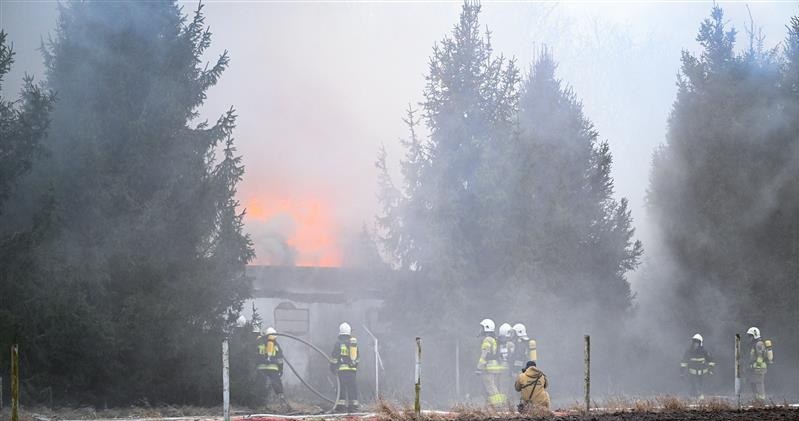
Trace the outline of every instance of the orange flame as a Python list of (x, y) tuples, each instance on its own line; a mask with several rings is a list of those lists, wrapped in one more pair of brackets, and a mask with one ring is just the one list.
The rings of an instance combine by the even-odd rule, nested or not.
[[(286, 234), (286, 243), (296, 251), (294, 262), (296, 266), (310, 266), (333, 267), (341, 266), (342, 255), (336, 235), (338, 231), (329, 206), (319, 199), (310, 199), (300, 200), (284, 198), (275, 198), (265, 199), (255, 198), (246, 202), (247, 220), (262, 222), (268, 222), (287, 217), (292, 223)], [(269, 261), (269, 256), (258, 256), (253, 263), (258, 264), (280, 264), (281, 262)], [(256, 253), (259, 250), (257, 235), (255, 239)]]

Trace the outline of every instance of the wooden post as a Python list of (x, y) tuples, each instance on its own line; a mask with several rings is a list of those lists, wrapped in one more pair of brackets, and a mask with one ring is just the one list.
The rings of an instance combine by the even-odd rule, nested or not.
[(456, 338), (455, 345), (455, 380), (456, 402), (460, 401), (459, 400), (461, 395), (460, 386), (460, 358), (459, 339)]
[(420, 405), (421, 374), (421, 338), (416, 336), (416, 353), (415, 376), (415, 390), (414, 409), (416, 416), (420, 415), (421, 408)]
[(585, 402), (585, 413), (589, 415), (590, 409), (590, 335), (585, 335), (584, 338), (585, 345), (584, 348), (584, 380)]
[(375, 400), (376, 402), (380, 400), (379, 383), (379, 364), (380, 360), (379, 351), (379, 341), (375, 336), (374, 341), (374, 355), (375, 385)]
[(223, 417), (224, 421), (230, 421), (230, 412), (229, 389), (229, 357), (228, 338), (225, 338), (222, 343), (223, 384)]
[(740, 334), (735, 334), (735, 347), (734, 351), (735, 357), (735, 391), (737, 402), (737, 409), (740, 410), (741, 408), (741, 343), (741, 339)]
[(11, 345), (11, 421), (19, 421), (19, 365), (18, 344)]

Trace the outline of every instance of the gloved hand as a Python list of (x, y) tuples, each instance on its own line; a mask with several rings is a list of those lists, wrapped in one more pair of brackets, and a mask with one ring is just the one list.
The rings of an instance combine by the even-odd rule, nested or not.
[(283, 370), (279, 370), (278, 373), (278, 375), (281, 379), (283, 375)]
[(476, 375), (482, 375), (483, 371), (482, 373), (482, 370), (478, 370), (480, 369), (474, 371), (475, 376)]

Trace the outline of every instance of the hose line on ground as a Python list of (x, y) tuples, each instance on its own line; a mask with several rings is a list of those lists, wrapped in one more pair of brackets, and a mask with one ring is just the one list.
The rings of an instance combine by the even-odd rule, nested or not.
[[(286, 361), (284, 356), (284, 360), (298, 379), (308, 388), (313, 392), (324, 399), (325, 401), (334, 403), (332, 408), (324, 413), (331, 414), (336, 407), (336, 403), (340, 400), (340, 381), (337, 375), (336, 378), (336, 397), (334, 402), (322, 395), (308, 384), (296, 371), (291, 364)], [(285, 333), (274, 333), (275, 336), (281, 336), (296, 340), (308, 346), (324, 357), (326, 360), (330, 361), (330, 359), (326, 353), (313, 344), (301, 338)]]
[(306, 387), (317, 396), (322, 399), (330, 403), (335, 404), (335, 401), (328, 398), (322, 394), (304, 380), (299, 374), (290, 362), (283, 356), (283, 360), (288, 366), (292, 372), (300, 381)]

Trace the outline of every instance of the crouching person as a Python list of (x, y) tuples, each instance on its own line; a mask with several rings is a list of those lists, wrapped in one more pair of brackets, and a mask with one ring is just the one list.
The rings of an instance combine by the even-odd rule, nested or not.
[(518, 407), (519, 412), (525, 412), (531, 410), (538, 409), (549, 410), (550, 404), (550, 398), (547, 391), (548, 383), (546, 375), (536, 367), (536, 362), (532, 361), (528, 361), (524, 370), (518, 375), (514, 386), (516, 391), (520, 392), (520, 403)]

